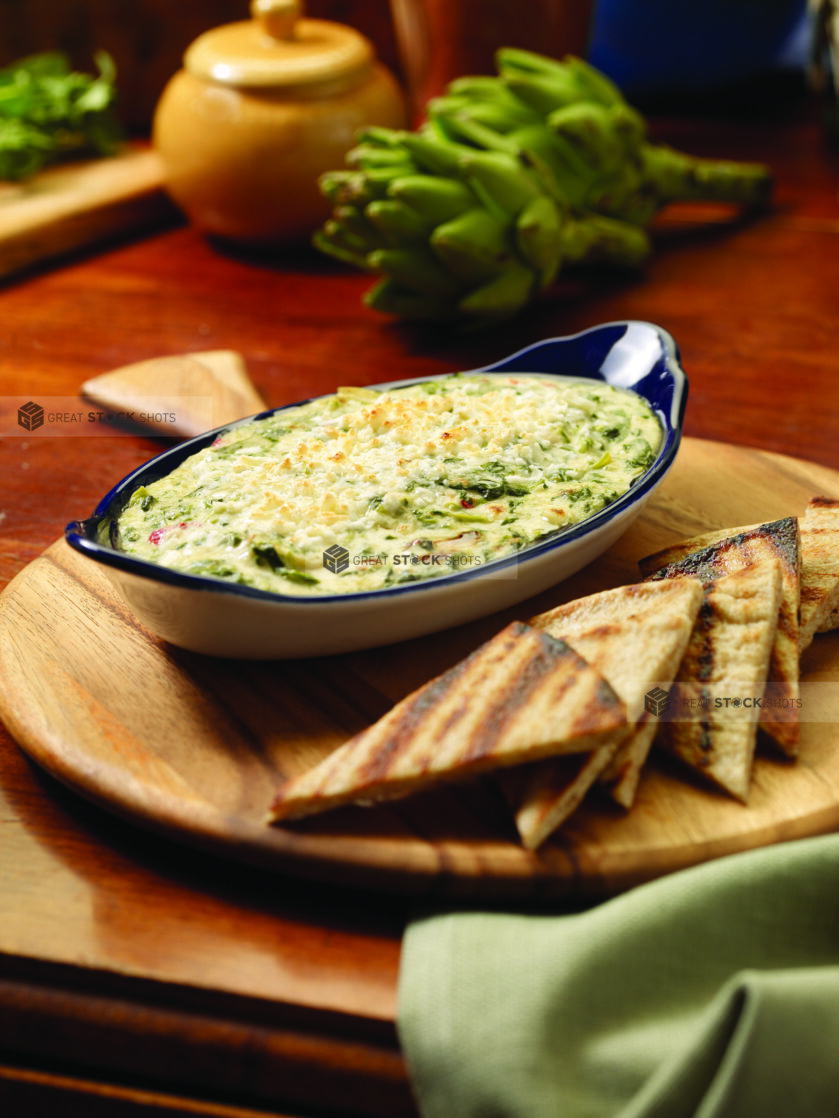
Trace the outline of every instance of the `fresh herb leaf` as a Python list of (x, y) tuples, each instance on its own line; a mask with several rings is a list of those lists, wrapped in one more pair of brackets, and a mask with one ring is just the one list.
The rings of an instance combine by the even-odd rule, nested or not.
[(115, 66), (110, 56), (101, 50), (94, 57), (99, 72), (96, 76), (73, 71), (65, 53), (54, 51), (30, 56), (0, 70), (0, 179), (17, 181), (30, 177), (47, 165), (67, 155), (108, 155), (114, 152), (123, 136), (115, 111), (117, 97)]

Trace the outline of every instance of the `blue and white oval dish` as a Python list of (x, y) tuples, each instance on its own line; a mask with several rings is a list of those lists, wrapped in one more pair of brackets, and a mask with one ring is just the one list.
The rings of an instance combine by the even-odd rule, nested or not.
[[(90, 517), (67, 524), (64, 537), (73, 549), (102, 567), (134, 615), (153, 634), (177, 646), (208, 655), (249, 659), (285, 659), (329, 655), (383, 645), (443, 630), (515, 605), (565, 580), (605, 552), (630, 526), (674, 463), (680, 442), (688, 389), (675, 340), (663, 329), (645, 321), (607, 323), (571, 336), (553, 338), (530, 345), (493, 364), (467, 372), (570, 377), (630, 390), (646, 400), (662, 426), (662, 438), (654, 460), (621, 496), (582, 521), (544, 537), (509, 555), (435, 577), (360, 592), (303, 596), (285, 595), (215, 578), (181, 572), (128, 554), (103, 541), (102, 525), (114, 521), (134, 491), (168, 475), (188, 457), (211, 445), (222, 432), (285, 409), (277, 409), (210, 431), (167, 450), (128, 475), (105, 496)], [(373, 386), (385, 390), (439, 379), (451, 373)]]

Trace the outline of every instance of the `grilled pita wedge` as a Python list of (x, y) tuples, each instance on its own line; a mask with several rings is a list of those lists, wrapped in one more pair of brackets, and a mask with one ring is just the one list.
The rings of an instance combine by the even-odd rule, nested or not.
[(796, 754), (800, 735), (799, 718), (800, 669), (799, 604), (803, 590), (803, 570), (802, 547), (797, 518), (789, 517), (770, 523), (703, 535), (675, 545), (642, 560), (639, 565), (643, 575), (653, 579), (663, 579), (693, 574), (705, 580), (713, 579), (776, 556), (780, 562), (782, 573), (782, 596), (777, 627), (768, 674), (769, 681), (765, 707), (761, 710), (760, 725), (789, 757)]
[(703, 596), (702, 582), (696, 579), (685, 579), (625, 586), (582, 598), (532, 618), (529, 624), (568, 644), (605, 677), (625, 703), (631, 727), (627, 738), (606, 744), (586, 756), (557, 757), (498, 775), (499, 782), (515, 813), (516, 824), (525, 848), (535, 849), (571, 815), (595, 781), (606, 783), (615, 800), (628, 809), (634, 800), (640, 774), (657, 726), (645, 708), (645, 695), (653, 687), (673, 680), (690, 636)]
[(801, 617), (799, 642), (801, 652), (808, 647), (817, 631), (828, 631), (839, 626), (839, 502), (825, 497), (811, 498), (800, 522), (802, 555)]
[(601, 777), (620, 748), (620, 738), (587, 753), (553, 757), (548, 760), (505, 770), (495, 776), (506, 799), (514, 811), (516, 826), (525, 849), (535, 850), (571, 816), (590, 789)]
[(781, 563), (773, 558), (705, 583), (704, 599), (673, 689), (667, 720), (660, 722), (656, 742), (743, 803), (747, 801), (758, 726), (759, 702), (763, 697), (782, 595)]
[(613, 797), (625, 807), (631, 806), (641, 770), (655, 731), (655, 723), (645, 709), (645, 695), (654, 686), (668, 686), (674, 678), (692, 630), (703, 596), (701, 582), (693, 577), (621, 587), (577, 600), (531, 619), (530, 624), (567, 643), (604, 675), (626, 704), (628, 719), (635, 725), (601, 779), (610, 784)]
[(313, 769), (290, 780), (278, 790), (269, 814), (272, 822), (304, 816), (351, 802), (368, 803), (400, 797), (429, 785), (556, 754), (590, 751), (627, 732), (625, 705), (600, 674), (567, 645), (534, 628), (515, 621), (457, 665), (396, 704), (384, 717), (336, 750)]

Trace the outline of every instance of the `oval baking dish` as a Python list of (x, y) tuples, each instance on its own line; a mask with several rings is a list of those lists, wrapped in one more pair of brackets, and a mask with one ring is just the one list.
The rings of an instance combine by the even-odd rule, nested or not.
[[(218, 656), (267, 659), (308, 657), (358, 650), (439, 631), (509, 607), (564, 580), (608, 549), (630, 525), (672, 465), (679, 446), (688, 388), (675, 342), (667, 332), (649, 322), (612, 322), (574, 335), (537, 342), (493, 364), (468, 373), (529, 374), (578, 378), (632, 391), (646, 400), (661, 423), (662, 437), (655, 459), (623, 495), (582, 521), (544, 537), (511, 554), (434, 577), (366, 591), (312, 596), (287, 595), (195, 574), (184, 573), (125, 553), (104, 541), (102, 527), (115, 519), (136, 490), (168, 475), (191, 455), (211, 445), (222, 433), (252, 421), (253, 416), (206, 433), (165, 451), (124, 478), (104, 497), (90, 517), (68, 524), (64, 536), (72, 548), (101, 565), (139, 621), (156, 635), (182, 648)], [(372, 387), (390, 389), (451, 376), (444, 374)], [(283, 407), (261, 415), (283, 412)]]

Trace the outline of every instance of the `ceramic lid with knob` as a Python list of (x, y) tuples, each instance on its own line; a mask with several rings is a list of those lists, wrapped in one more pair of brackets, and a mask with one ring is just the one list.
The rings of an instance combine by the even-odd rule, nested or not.
[(252, 0), (250, 7), (252, 19), (221, 26), (199, 36), (187, 49), (184, 56), (184, 68), (197, 78), (239, 88), (296, 91), (310, 87), (312, 94), (327, 85), (330, 93), (354, 86), (365, 79), (375, 59), (372, 46), (364, 36), (350, 27), (330, 21), (305, 18), (303, 0)]

